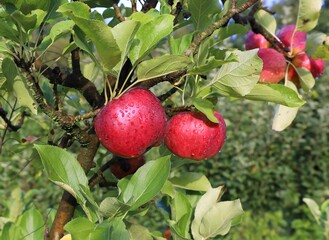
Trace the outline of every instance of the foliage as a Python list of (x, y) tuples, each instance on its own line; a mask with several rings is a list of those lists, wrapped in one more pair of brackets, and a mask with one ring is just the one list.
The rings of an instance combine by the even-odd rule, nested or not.
[[(173, 239), (203, 239), (222, 238), (239, 220), (243, 212), (240, 197), (246, 209), (266, 208), (271, 211), (294, 207), (292, 217), (301, 213), (297, 207), (303, 197), (313, 194), (311, 198), (320, 198), (329, 176), (322, 169), (328, 169), (328, 152), (324, 146), (318, 151), (311, 151), (327, 140), (325, 116), (328, 110), (317, 101), (316, 91), (311, 95), (313, 84), (303, 84), (302, 90), (290, 86), (286, 78), (283, 83), (268, 85), (258, 83), (263, 64), (256, 50), (245, 51), (227, 47), (224, 40), (232, 41), (236, 34), (244, 34), (248, 28), (239, 22), (231, 25), (230, 20), (238, 16), (254, 28), (254, 21), (260, 21), (260, 31), (274, 33), (275, 19), (264, 12), (256, 13), (263, 10), (259, 1), (225, 1), (225, 5), (213, 0), (206, 4), (200, 1), (161, 1), (160, 11), (148, 7), (154, 1), (145, 1), (142, 11), (137, 12), (133, 5), (119, 6), (116, 2), (90, 1), (20, 1), (6, 0), (0, 2), (0, 92), (1, 130), (0, 148), (3, 179), (0, 190), (8, 199), (0, 203), (0, 239), (53, 239), (59, 239), (65, 232), (75, 239), (163, 239), (162, 233), (145, 224), (143, 218), (153, 207), (163, 214), (163, 226), (169, 227)], [(228, 121), (227, 148), (215, 158), (199, 164), (174, 156), (164, 145), (152, 148), (146, 155), (148, 161), (132, 175), (118, 180), (107, 169), (117, 158), (99, 145), (99, 141), (93, 130), (93, 118), (106, 103), (120, 96), (134, 86), (149, 88), (163, 82), (170, 82), (161, 92), (153, 89), (163, 103), (169, 116), (180, 109), (199, 110), (214, 122), (213, 109), (217, 106)], [(300, 0), (296, 21), (298, 29), (311, 32), (317, 24), (322, 1)], [(279, 224), (275, 227), (280, 232), (287, 224), (298, 233), (305, 222), (283, 221), (279, 212), (273, 216), (265, 214), (264, 235), (274, 238), (281, 235), (268, 229), (269, 224)], [(250, 104), (249, 100), (266, 102), (278, 106), (273, 129), (284, 130), (295, 118), (294, 125), (299, 128), (291, 128), (281, 134), (272, 132), (260, 138), (270, 120), (265, 118), (270, 108), (259, 102)], [(328, 59), (328, 45), (316, 40), (312, 47), (321, 58)], [(58, 188), (46, 181), (47, 178), (65, 191), (60, 201)], [(107, 8), (103, 15), (91, 8), (102, 5)], [(34, 182), (42, 182), (41, 186), (33, 186)], [(246, 123), (252, 115), (253, 123)], [(300, 151), (290, 151), (294, 146)], [(313, 77), (302, 81), (314, 81)], [(13, 176), (21, 176), (13, 182)], [(247, 214), (247, 220), (255, 217)], [(284, 115), (283, 110), (293, 113)], [(314, 194), (314, 185), (319, 192)], [(105, 18), (111, 18), (108, 25)], [(309, 108), (301, 107), (307, 103)]]

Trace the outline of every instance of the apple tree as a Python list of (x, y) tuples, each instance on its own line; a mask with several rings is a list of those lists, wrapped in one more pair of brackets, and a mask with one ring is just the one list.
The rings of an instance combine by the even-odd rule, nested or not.
[[(185, 172), (179, 167), (184, 164), (201, 164), (225, 149), (226, 128), (225, 115), (215, 104), (225, 98), (268, 102), (276, 106), (271, 129), (281, 132), (290, 125), (311, 93), (329, 58), (329, 39), (326, 34), (312, 31), (318, 23), (322, 1), (298, 0), (298, 17), (290, 25), (277, 26), (274, 13), (261, 0), (206, 0), (149, 0), (139, 1), (133, 0), (124, 2), (99, 0), (65, 1), (46, 0), (40, 1), (0, 0), (0, 102), (1, 130), (0, 157), (20, 161), (10, 154), (18, 150), (32, 155), (42, 168), (42, 178), (57, 185), (57, 192), (63, 192), (60, 201), (47, 212), (42, 212), (32, 204), (14, 214), (2, 214), (0, 239), (180, 239), (211, 239), (226, 235), (243, 213), (240, 200), (221, 201), (225, 186), (213, 186), (202, 172)], [(133, 215), (142, 218), (152, 205), (161, 209), (168, 230), (164, 233), (152, 230), (141, 221), (131, 221)], [(26, 134), (23, 139), (17, 135), (21, 130)]]

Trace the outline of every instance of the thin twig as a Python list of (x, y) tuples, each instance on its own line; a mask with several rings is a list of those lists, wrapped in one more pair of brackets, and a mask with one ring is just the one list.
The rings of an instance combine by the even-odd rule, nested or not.
[(132, 14), (133, 13), (137, 12), (137, 7), (136, 0), (131, 0), (131, 4), (132, 8), (131, 6), (132, 10)]
[(123, 16), (120, 8), (116, 2), (112, 0), (113, 6), (114, 9), (116, 14), (116, 18), (121, 22), (125, 21), (125, 17)]

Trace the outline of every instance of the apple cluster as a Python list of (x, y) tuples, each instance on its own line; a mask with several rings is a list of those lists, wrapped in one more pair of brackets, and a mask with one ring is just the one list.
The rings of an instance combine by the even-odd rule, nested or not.
[[(170, 151), (180, 157), (196, 160), (204, 160), (212, 157), (221, 150), (225, 140), (226, 134), (226, 126), (223, 118), (218, 112), (214, 112), (215, 117), (217, 118), (219, 123), (212, 123), (202, 112), (180, 112), (167, 121), (167, 117), (160, 101), (152, 92), (147, 89), (139, 88), (134, 88), (129, 90), (118, 98), (111, 101), (98, 113), (94, 121), (94, 125), (97, 136), (104, 147), (114, 154), (122, 158), (128, 159), (125, 163), (129, 165), (133, 168), (128, 171), (122, 163), (112, 167), (119, 168), (114, 172), (119, 172), (118, 178), (135, 170), (144, 163), (141, 157), (147, 150), (164, 142)], [(131, 164), (133, 160), (141, 164)]]
[(263, 67), (259, 81), (261, 83), (278, 83), (285, 78), (287, 71), (287, 79), (295, 83), (295, 84), (299, 89), (301, 85), (298, 73), (296, 72), (296, 68), (304, 68), (311, 72), (314, 78), (321, 76), (325, 67), (325, 62), (320, 59), (313, 59), (308, 56), (305, 51), (307, 39), (307, 35), (306, 32), (298, 31), (296, 29), (296, 25), (289, 25), (283, 26), (278, 33), (277, 36), (288, 50), (289, 48), (289, 52), (286, 56), (272, 48), (270, 43), (261, 34), (257, 34), (251, 31), (246, 36), (245, 46), (247, 50), (259, 48), (258, 55), (263, 61)]

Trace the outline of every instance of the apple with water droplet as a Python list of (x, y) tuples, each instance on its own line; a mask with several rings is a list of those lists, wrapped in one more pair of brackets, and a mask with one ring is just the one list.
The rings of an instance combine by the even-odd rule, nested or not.
[(253, 31), (249, 31), (246, 36), (245, 46), (246, 50), (248, 50), (258, 48), (268, 48), (270, 45), (268, 41), (267, 41), (263, 35), (254, 33)]
[(98, 137), (103, 146), (116, 155), (127, 158), (133, 158), (141, 155), (153, 146), (158, 145), (162, 142), (164, 135), (166, 120), (166, 116), (160, 101), (158, 99), (151, 91), (141, 88), (134, 88), (129, 90), (117, 99), (114, 99), (105, 106), (97, 115), (94, 121), (95, 130)]
[(296, 31), (296, 25), (292, 24), (291, 25), (287, 25), (283, 27), (282, 28), (277, 35), (284, 45), (289, 48), (292, 55), (295, 55), (305, 50), (307, 37), (307, 33), (305, 32), (300, 31)]
[(258, 54), (258, 56), (262, 59), (263, 63), (263, 67), (260, 76), (259, 82), (262, 83), (268, 83), (275, 84), (281, 81), (285, 76), (285, 72), (287, 64), (284, 55), (273, 49), (269, 48), (262, 48), (264, 49), (259, 49)]
[(171, 152), (180, 157), (185, 158), (189, 158), (195, 160), (204, 160), (212, 157), (218, 153), (222, 149), (226, 136), (226, 127), (224, 119), (219, 113), (215, 111), (214, 114), (220, 123), (211, 122), (202, 112), (182, 112), (172, 117), (167, 123), (165, 138), (165, 144)]
[(118, 157), (116, 161), (113, 163), (112, 164), (110, 168), (114, 176), (119, 179), (123, 178), (136, 172), (139, 168), (145, 164), (145, 159), (143, 155), (136, 158), (132, 158), (128, 159)]
[(321, 59), (314, 59), (310, 58), (311, 64), (311, 72), (314, 78), (320, 77), (322, 75), (325, 68), (325, 61)]

